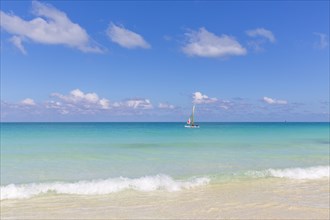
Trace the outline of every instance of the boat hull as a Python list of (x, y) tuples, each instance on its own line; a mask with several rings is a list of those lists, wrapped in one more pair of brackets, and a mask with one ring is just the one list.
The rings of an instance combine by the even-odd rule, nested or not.
[(199, 128), (199, 125), (185, 125), (186, 128)]

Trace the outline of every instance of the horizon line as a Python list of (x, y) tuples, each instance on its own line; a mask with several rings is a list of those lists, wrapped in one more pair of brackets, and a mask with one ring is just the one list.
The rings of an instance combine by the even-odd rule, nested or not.
[[(135, 121), (87, 121), (0, 121), (0, 125), (2, 123), (181, 123), (186, 124), (186, 122), (184, 121)], [(330, 123), (330, 121), (202, 121), (195, 124), (204, 123)]]

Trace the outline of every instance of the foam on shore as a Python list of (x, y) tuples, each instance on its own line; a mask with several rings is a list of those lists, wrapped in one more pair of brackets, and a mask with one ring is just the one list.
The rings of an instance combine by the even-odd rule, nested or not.
[(148, 191), (163, 190), (171, 192), (172, 191), (179, 191), (185, 189), (189, 189), (198, 186), (204, 185), (209, 183), (210, 179), (205, 177), (191, 179), (190, 181), (175, 180), (169, 176), (161, 174), (153, 176), (147, 176), (133, 179), (122, 177), (106, 179), (107, 180), (100, 180), (82, 181), (71, 183), (60, 182), (46, 183), (15, 184), (10, 184), (5, 186), (1, 186), (1, 200), (8, 199), (19, 199), (28, 198), (50, 192), (61, 194), (92, 195), (101, 195), (113, 193), (129, 189), (140, 191)]
[(307, 179), (311, 180), (312, 179), (316, 179), (329, 178), (329, 173), (330, 171), (329, 166), (314, 166), (316, 167), (298, 168), (300, 167), (296, 168), (274, 169), (269, 169), (262, 171), (249, 171), (245, 173), (249, 176), (258, 177), (276, 177), (280, 178), (297, 179)]

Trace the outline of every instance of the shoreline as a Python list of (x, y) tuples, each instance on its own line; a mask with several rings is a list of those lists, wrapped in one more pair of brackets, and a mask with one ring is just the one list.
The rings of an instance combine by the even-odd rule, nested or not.
[(191, 189), (174, 192), (159, 191), (143, 192), (128, 190), (106, 195), (90, 196), (59, 194), (49, 194), (21, 200), (1, 200), (1, 219), (119, 219), (230, 219), (255, 219), (259, 218), (266, 219), (326, 219), (330, 217), (329, 210), (329, 178), (318, 180), (306, 180), (302, 181), (271, 178), (272, 179), (258, 179), (249, 181), (211, 184)]

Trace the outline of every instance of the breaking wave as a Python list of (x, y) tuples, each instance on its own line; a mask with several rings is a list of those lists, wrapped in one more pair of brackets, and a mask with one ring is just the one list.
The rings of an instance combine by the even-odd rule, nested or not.
[(107, 180), (100, 180), (82, 181), (71, 183), (60, 182), (46, 183), (15, 184), (10, 184), (5, 186), (1, 186), (1, 200), (8, 199), (17, 199), (30, 198), (42, 194), (51, 192), (59, 194), (93, 195), (101, 195), (113, 193), (129, 189), (140, 191), (153, 191), (158, 190), (175, 191), (179, 191), (183, 189), (189, 189), (194, 187), (208, 184), (211, 180), (207, 177), (195, 178), (188, 181), (176, 180), (169, 176), (160, 174), (155, 176), (149, 176), (133, 179), (122, 177), (106, 179)]
[(329, 166), (314, 166), (316, 167), (300, 168), (296, 168), (276, 169), (269, 169), (262, 171), (250, 171), (246, 172), (246, 175), (256, 177), (276, 177), (280, 178), (297, 179), (314, 179), (329, 178), (329, 174), (330, 170)]
[[(87, 195), (104, 195), (118, 192), (126, 190), (146, 191), (151, 191), (162, 190), (170, 192), (183, 190), (209, 184), (211, 180), (209, 177), (204, 177), (194, 178), (187, 180), (176, 180), (167, 175), (160, 174), (153, 176), (146, 176), (138, 178), (129, 178), (123, 177), (104, 179), (85, 181), (80, 181), (71, 183), (63, 182), (40, 183), (18, 184), (10, 184), (5, 186), (1, 186), (1, 200), (10, 199), (20, 199), (29, 198), (43, 194), (49, 193), (64, 194)], [(316, 167), (298, 168), (272, 169), (268, 169), (261, 171), (251, 171), (245, 172), (245, 176), (256, 178), (264, 178), (271, 177), (302, 180), (313, 180), (325, 178), (329, 178), (330, 166), (314, 166)]]

